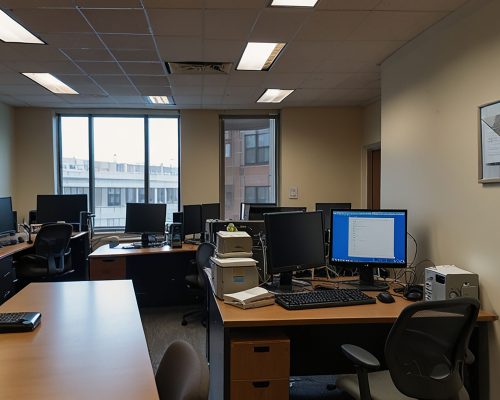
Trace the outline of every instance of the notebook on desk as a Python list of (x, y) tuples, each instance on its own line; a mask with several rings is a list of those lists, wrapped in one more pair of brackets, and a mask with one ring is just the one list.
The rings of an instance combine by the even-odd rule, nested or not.
[(0, 313), (0, 333), (4, 333), (25, 332), (33, 331), (39, 324), (41, 320), (41, 312), (18, 312), (16, 313)]

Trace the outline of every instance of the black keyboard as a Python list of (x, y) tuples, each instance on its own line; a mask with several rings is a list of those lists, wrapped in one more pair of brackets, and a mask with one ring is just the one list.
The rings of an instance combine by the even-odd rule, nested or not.
[(275, 299), (276, 303), (289, 310), (294, 310), (314, 308), (331, 307), (356, 305), (367, 304), (372, 304), (376, 303), (376, 300), (357, 289), (326, 289), (320, 290), (298, 293), (280, 294), (276, 294)]
[(9, 239), (7, 240), (0, 240), (0, 247), (8, 246), (17, 244), (19, 242), (15, 239)]
[(41, 318), (41, 314), (38, 312), (18, 312), (16, 313), (0, 313), (0, 333), (18, 332), (22, 332), (31, 331), (35, 329), (40, 322)]

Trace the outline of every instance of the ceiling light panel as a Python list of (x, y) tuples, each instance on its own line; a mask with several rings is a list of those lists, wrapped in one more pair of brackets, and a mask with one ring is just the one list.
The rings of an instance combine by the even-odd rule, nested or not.
[(173, 101), (173, 99), (168, 97), (169, 96), (146, 96), (146, 100), (150, 103), (153, 104), (157, 104), (170, 105), (175, 104)]
[(291, 94), (294, 90), (272, 89), (267, 89), (264, 93), (257, 101), (259, 103), (279, 103), (284, 100), (287, 96)]
[(48, 73), (21, 73), (25, 76), (39, 84), (55, 94), (79, 94), (77, 92), (54, 76)]
[(276, 43), (254, 42), (249, 42), (246, 47), (244, 52), (236, 69), (239, 70), (253, 70), (257, 71), (262, 70), (269, 70), (272, 65), (286, 44), (287, 43)]
[(318, 0), (273, 0), (270, 5), (270, 6), (275, 7), (273, 6), (280, 7), (314, 7), (316, 4)]
[(46, 44), (31, 33), (21, 25), (0, 9), (0, 40), (5, 42), (18, 43), (42, 44)]

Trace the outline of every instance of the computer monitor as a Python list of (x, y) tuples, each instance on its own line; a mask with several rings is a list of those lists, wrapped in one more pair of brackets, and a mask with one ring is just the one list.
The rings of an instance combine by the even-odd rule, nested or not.
[(165, 235), (166, 211), (166, 204), (126, 203), (126, 214), (125, 233), (156, 234)]
[(80, 221), (80, 212), (88, 212), (87, 194), (66, 194), (64, 195), (37, 195), (37, 223), (41, 224), (48, 223), (52, 223), (60, 221), (75, 225), (79, 225)]
[[(240, 204), (240, 220), (249, 220), (250, 208), (251, 207), (270, 207), (274, 209), (276, 205), (272, 203), (251, 203), (243, 202), (241, 203)], [(263, 217), (259, 219), (263, 221)]]
[(374, 281), (373, 269), (390, 267), (395, 268), (405, 268), (407, 263), (407, 210), (338, 210), (332, 209), (331, 216), (330, 263), (335, 266), (351, 268), (358, 268), (359, 276), (359, 281), (349, 283), (359, 286), (363, 290), (385, 290), (388, 286), (384, 283)]
[(270, 213), (264, 214), (266, 237), (267, 269), (270, 274), (280, 274), (280, 290), (286, 290), (291, 288), (292, 272), (318, 267), (325, 265), (323, 219), (321, 211), (314, 211), (310, 212), (292, 212)]
[(202, 207), (200, 203), (195, 205), (183, 205), (183, 227), (184, 235), (194, 235), (203, 232), (202, 221)]
[(315, 208), (315, 210), (319, 210), (323, 211), (324, 225), (325, 232), (326, 230), (330, 230), (331, 226), (330, 222), (331, 214), (331, 210), (334, 209), (351, 209), (351, 203), (316, 203)]
[(204, 232), (205, 228), (205, 224), (207, 219), (219, 219), (220, 217), (220, 203), (210, 203), (206, 204), (202, 204), (202, 229)]
[(0, 197), (0, 236), (2, 236), (15, 233), (14, 220), (11, 197)]
[(248, 220), (264, 220), (264, 214), (267, 213), (292, 212), (298, 211), (300, 212), (304, 212), (308, 209), (305, 207), (289, 207), (273, 206), (261, 205), (258, 204), (254, 205), (250, 205), (249, 211)]

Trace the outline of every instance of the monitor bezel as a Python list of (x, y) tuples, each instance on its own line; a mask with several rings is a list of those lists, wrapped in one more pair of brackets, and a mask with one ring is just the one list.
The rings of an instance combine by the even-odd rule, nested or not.
[[(126, 213), (124, 233), (131, 234), (142, 234), (146, 233), (151, 234), (158, 234), (163, 235), (165, 234), (166, 212), (166, 204), (162, 203), (131, 203), (127, 202), (126, 205)], [(154, 229), (155, 230), (142, 230), (130, 229), (128, 221), (129, 221), (128, 214), (133, 211), (133, 208), (140, 209), (135, 211), (141, 212), (140, 208), (155, 207), (159, 209), (163, 207), (163, 215), (162, 228), (160, 228), (160, 223), (158, 223), (158, 230)], [(162, 219), (158, 218), (160, 220)]]
[(14, 217), (12, 203), (12, 197), (10, 196), (2, 196), (4, 197), (0, 197), (0, 201), (6, 200), (9, 202), (10, 206), (10, 210), (11, 218), (10, 223), (5, 226), (10, 225), (11, 229), (1, 230), (0, 231), (0, 236), (15, 234), (16, 230), (14, 224)]

